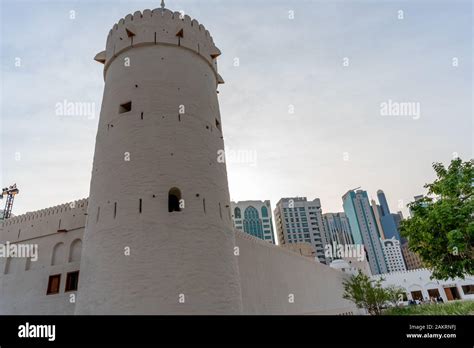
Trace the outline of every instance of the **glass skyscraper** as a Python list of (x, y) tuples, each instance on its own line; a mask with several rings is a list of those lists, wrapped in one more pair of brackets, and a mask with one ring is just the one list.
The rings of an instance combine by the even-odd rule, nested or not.
[(400, 236), (397, 227), (396, 223), (393, 216), (390, 211), (384, 192), (382, 190), (378, 190), (377, 193), (380, 209), (380, 220), (383, 230), (384, 239), (388, 239), (395, 238), (400, 242)]
[(366, 191), (360, 190), (355, 191), (351, 190), (346, 193), (342, 198), (344, 211), (349, 221), (353, 239), (355, 244), (363, 244), (366, 252), (366, 256), (370, 266), (372, 274), (378, 274), (387, 273), (387, 268), (384, 255), (379, 237), (379, 233), (375, 219), (374, 213), (369, 202), (368, 196)]

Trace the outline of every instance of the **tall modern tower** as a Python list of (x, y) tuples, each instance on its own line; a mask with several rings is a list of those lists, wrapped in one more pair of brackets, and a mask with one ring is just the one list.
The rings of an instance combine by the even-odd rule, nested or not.
[(342, 244), (344, 245), (349, 244), (353, 244), (352, 235), (349, 221), (345, 213), (341, 212), (336, 213), (327, 213), (323, 214), (325, 225), (326, 230), (330, 237), (332, 243)]
[(367, 192), (362, 190), (353, 191), (351, 190), (346, 193), (342, 198), (344, 211), (349, 221), (354, 243), (364, 245), (372, 274), (376, 274), (387, 273), (387, 269), (385, 261), (384, 255), (380, 241), (374, 214), (368, 199)]
[(376, 221), (377, 227), (379, 233), (379, 237), (382, 239), (385, 239), (384, 231), (381, 222), (381, 217), (380, 219), (381, 213), (381, 209), (380, 204), (379, 206), (373, 198), (371, 201), (371, 204), (374, 215), (375, 221)]
[(237, 261), (234, 255), (235, 238), (232, 225), (226, 167), (218, 158), (218, 152), (224, 149), (220, 112), (216, 89), (223, 79), (218, 75), (216, 59), (220, 53), (208, 31), (201, 24), (187, 16), (161, 8), (130, 14), (113, 26), (107, 38), (106, 49), (94, 58), (103, 65), (105, 84), (94, 157), (88, 209), (88, 218), (84, 239), (76, 314), (240, 314), (242, 307)]
[(378, 190), (377, 195), (380, 206), (380, 220), (383, 230), (384, 238), (387, 239), (395, 238), (400, 242), (400, 236), (394, 219), (390, 212), (390, 210), (384, 193), (382, 190)]

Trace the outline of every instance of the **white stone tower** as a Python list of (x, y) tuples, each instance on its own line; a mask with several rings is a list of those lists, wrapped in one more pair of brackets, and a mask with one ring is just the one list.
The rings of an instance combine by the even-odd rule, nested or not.
[(234, 252), (235, 239), (232, 226), (226, 169), (225, 164), (218, 161), (218, 151), (224, 149), (220, 115), (216, 88), (223, 82), (217, 71), (216, 59), (220, 53), (208, 31), (195, 20), (163, 8), (139, 11), (120, 20), (109, 33), (105, 50), (94, 58), (104, 64), (105, 86), (96, 142), (88, 210), (88, 218), (84, 239), (76, 314), (238, 314), (243, 311), (237, 261)]

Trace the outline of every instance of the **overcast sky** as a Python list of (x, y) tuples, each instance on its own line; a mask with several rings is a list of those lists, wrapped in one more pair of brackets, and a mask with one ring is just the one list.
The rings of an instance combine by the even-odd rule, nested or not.
[[(436, 161), (447, 163), (457, 154), (466, 160), (473, 157), (472, 1), (274, 1), (210, 0), (190, 1), (166, 0), (166, 6), (173, 10), (182, 10), (206, 26), (223, 54), (219, 58), (219, 70), (226, 83), (219, 87), (222, 124), (228, 153), (254, 155), (242, 163), (236, 157), (227, 166), (231, 198), (235, 200), (271, 199), (272, 209), (281, 197), (306, 196), (310, 199), (321, 198), (323, 212), (343, 211), (341, 196), (348, 190), (360, 186), (375, 198), (377, 189), (384, 189), (392, 211), (400, 210), (399, 203), (406, 205), (416, 195), (425, 192), (423, 185), (435, 178), (430, 164)], [(16, 182), (21, 190), (13, 208), (16, 215), (88, 196), (94, 146), (103, 89), (102, 65), (93, 60), (94, 55), (104, 49), (108, 32), (117, 20), (134, 11), (159, 7), (160, 1), (1, 1), (1, 142), (0, 185), (5, 186)], [(95, 104), (95, 116), (57, 116), (56, 105), (65, 101)], [(412, 102), (421, 109), (419, 115), (381, 115), (381, 104), (391, 102)]]

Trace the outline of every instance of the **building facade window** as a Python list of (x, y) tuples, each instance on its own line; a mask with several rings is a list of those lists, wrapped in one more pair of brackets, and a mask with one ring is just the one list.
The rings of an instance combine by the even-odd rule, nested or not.
[(237, 219), (241, 219), (241, 212), (240, 208), (236, 207), (234, 210), (234, 217)]
[(65, 292), (72, 291), (76, 291), (78, 288), (79, 275), (79, 271), (73, 271), (75, 272), (71, 272), (67, 273), (66, 284)]
[(263, 239), (263, 230), (261, 222), (259, 218), (258, 212), (257, 209), (252, 206), (250, 206), (245, 209), (244, 214), (244, 230), (245, 232), (257, 237)]
[(61, 275), (59, 274), (55, 274), (57, 275), (51, 275), (49, 278), (48, 282), (47, 295), (55, 294), (59, 293), (60, 285), (60, 281)]

